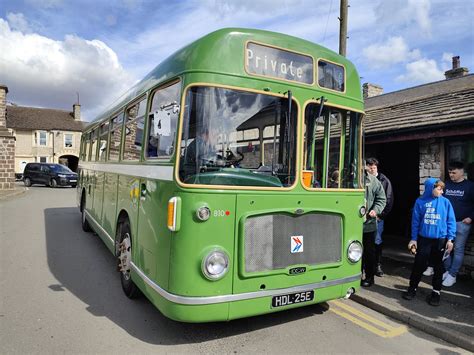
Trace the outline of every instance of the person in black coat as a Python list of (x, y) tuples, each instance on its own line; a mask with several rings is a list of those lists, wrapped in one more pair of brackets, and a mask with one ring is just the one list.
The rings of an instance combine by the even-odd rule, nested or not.
[(380, 277), (384, 274), (381, 266), (382, 246), (383, 240), (382, 235), (384, 228), (384, 221), (385, 219), (392, 209), (394, 200), (393, 195), (393, 191), (391, 183), (389, 179), (383, 174), (378, 171), (379, 161), (375, 158), (368, 158), (366, 161), (366, 166), (367, 170), (371, 175), (376, 176), (383, 186), (386, 197), (386, 205), (384, 209), (381, 214), (377, 216), (377, 231), (375, 243), (376, 270), (375, 274)]

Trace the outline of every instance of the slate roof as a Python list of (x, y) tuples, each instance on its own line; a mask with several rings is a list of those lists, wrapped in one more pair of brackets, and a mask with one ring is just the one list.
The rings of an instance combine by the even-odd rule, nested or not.
[(7, 128), (28, 130), (51, 130), (74, 131), (82, 131), (89, 122), (77, 121), (74, 120), (73, 113), (65, 110), (29, 107), (11, 106), (10, 105), (6, 107), (6, 124)]
[(421, 128), (432, 129), (449, 126), (474, 126), (474, 74), (463, 77), (431, 83), (369, 98), (365, 102), (366, 117), (364, 123), (366, 135), (393, 134), (400, 133)]

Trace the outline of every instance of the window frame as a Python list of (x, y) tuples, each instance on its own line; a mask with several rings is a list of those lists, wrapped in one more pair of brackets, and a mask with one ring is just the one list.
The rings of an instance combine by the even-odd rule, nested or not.
[[(38, 130), (37, 133), (38, 133), (37, 138), (37, 146), (43, 147), (47, 147), (48, 145), (48, 132), (44, 130)], [(41, 144), (41, 134), (44, 133), (45, 137), (45, 144)]]
[[(109, 123), (109, 132), (108, 149), (106, 161), (111, 162), (117, 163), (121, 161), (122, 153), (123, 138), (125, 119), (125, 113), (123, 109), (121, 109), (114, 114), (107, 120)], [(110, 146), (111, 148), (113, 134), (116, 130), (120, 130), (120, 136), (118, 149), (118, 153), (116, 159), (111, 159), (110, 153), (111, 151)], [(116, 125), (112, 124), (115, 119), (119, 119), (121, 116), (121, 120)]]
[[(364, 115), (363, 111), (354, 108), (337, 105), (333, 105), (325, 103), (323, 108), (329, 110), (328, 116), (329, 120), (325, 119), (323, 124), (324, 130), (323, 150), (322, 155), (323, 162), (321, 187), (305, 186), (301, 179), (301, 183), (306, 190), (313, 191), (338, 191), (342, 190), (349, 191), (355, 191), (364, 189), (362, 181), (363, 175), (362, 153), (363, 145), (363, 123)], [(348, 124), (348, 120), (353, 113), (359, 114), (357, 134), (358, 135), (357, 160), (359, 165), (356, 169), (358, 173), (357, 181), (359, 186), (355, 188), (343, 187), (343, 172), (346, 165), (345, 159), (347, 134)], [(339, 172), (338, 187), (328, 187), (329, 171), (329, 167), (330, 141), (337, 137), (339, 140)], [(302, 139), (303, 147), (303, 156), (301, 168), (304, 172), (307, 167), (308, 152), (307, 147), (307, 134), (306, 113), (310, 104), (319, 105), (320, 101), (310, 100), (305, 103), (302, 113), (303, 117), (302, 121), (303, 127), (303, 134)], [(330, 111), (341, 112), (346, 111), (346, 114), (341, 115), (341, 133), (331, 138), (329, 130), (329, 139), (327, 139), (328, 129), (330, 125)]]
[[(73, 149), (74, 147), (74, 134), (72, 133), (64, 133), (63, 137), (64, 139), (64, 148), (69, 148)], [(71, 145), (69, 146), (66, 145), (66, 138), (67, 136), (71, 136)]]
[[(130, 103), (126, 105), (123, 113), (123, 119), (121, 141), (121, 148), (120, 161), (123, 162), (134, 163), (142, 161), (144, 148), (144, 140), (146, 128), (146, 119), (148, 111), (148, 99), (149, 97), (147, 93), (146, 93), (135, 99)], [(138, 159), (125, 159), (126, 149), (126, 130), (128, 125), (136, 121), (143, 117), (144, 121), (140, 153)], [(145, 110), (143, 116), (138, 116), (128, 121), (128, 111), (135, 105), (139, 104), (139, 111), (141, 102), (145, 102)]]
[[(143, 155), (144, 161), (153, 162), (171, 162), (175, 157), (177, 153), (179, 144), (178, 143), (179, 136), (178, 138), (181, 117), (182, 113), (183, 87), (182, 79), (178, 78), (172, 80), (157, 87), (151, 90), (148, 99), (149, 97), (147, 108), (148, 109), (145, 116), (145, 125), (144, 136), (145, 140), (143, 148)], [(152, 111), (153, 107), (152, 107), (154, 96), (159, 91), (166, 89), (174, 85), (179, 85), (179, 97), (177, 103), (180, 108), (177, 119), (174, 135), (175, 142), (175, 146), (174, 150), (172, 154), (168, 156), (162, 156), (150, 157), (148, 156), (149, 136), (150, 128), (151, 130), (150, 123), (151, 121), (149, 117)]]

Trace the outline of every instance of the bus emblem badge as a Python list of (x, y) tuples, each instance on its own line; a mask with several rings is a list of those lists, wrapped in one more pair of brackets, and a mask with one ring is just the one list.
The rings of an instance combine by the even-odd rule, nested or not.
[(292, 236), (290, 237), (291, 243), (291, 247), (290, 249), (291, 253), (302, 253), (303, 251), (303, 236)]

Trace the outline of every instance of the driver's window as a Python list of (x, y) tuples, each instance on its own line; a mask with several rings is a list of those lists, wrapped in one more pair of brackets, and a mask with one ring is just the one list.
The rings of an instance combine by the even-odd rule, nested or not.
[(175, 150), (177, 125), (180, 109), (181, 83), (177, 82), (166, 87), (157, 89), (152, 96), (152, 102), (148, 118), (148, 131), (146, 145), (146, 155), (147, 159), (170, 159)]

